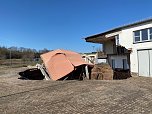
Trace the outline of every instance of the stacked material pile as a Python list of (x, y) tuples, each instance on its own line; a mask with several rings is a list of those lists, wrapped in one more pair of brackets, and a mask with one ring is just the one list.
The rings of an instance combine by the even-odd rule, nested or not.
[(129, 70), (115, 69), (114, 72), (114, 74), (113, 78), (116, 79), (126, 79), (132, 76), (131, 75), (131, 74)]
[(111, 65), (105, 64), (97, 64), (97, 66), (96, 64), (92, 70), (91, 77), (91, 79), (104, 80), (112, 80), (113, 78), (113, 71), (111, 67), (109, 66)]

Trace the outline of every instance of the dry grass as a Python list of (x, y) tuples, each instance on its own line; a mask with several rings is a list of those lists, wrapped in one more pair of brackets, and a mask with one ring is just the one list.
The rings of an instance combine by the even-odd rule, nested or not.
[(3, 59), (5, 60), (0, 60), (0, 65), (1, 67), (10, 68), (8, 67), (14, 68), (25, 67), (29, 65), (36, 65), (37, 63), (41, 63), (41, 61), (33, 61), (18, 59), (11, 59), (13, 60), (7, 59)]

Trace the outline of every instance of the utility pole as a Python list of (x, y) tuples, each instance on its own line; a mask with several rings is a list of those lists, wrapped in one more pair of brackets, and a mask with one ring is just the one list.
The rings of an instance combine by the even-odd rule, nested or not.
[(12, 56), (11, 58), (12, 54), (11, 49), (10, 47), (10, 54), (9, 52), (10, 58), (10, 68), (12, 65)]
[(95, 49), (94, 51), (95, 47), (96, 46), (92, 46), (93, 48), (93, 52), (95, 52)]

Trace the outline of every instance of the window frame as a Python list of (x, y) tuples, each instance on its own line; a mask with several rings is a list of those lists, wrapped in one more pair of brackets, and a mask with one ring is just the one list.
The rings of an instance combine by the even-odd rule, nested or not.
[[(143, 41), (149, 41), (149, 32), (148, 34), (149, 29), (142, 29), (140, 35), (141, 33), (141, 41), (145, 42)], [(147, 34), (147, 40), (143, 40), (143, 35), (142, 31), (145, 30), (146, 30)]]
[[(152, 41), (152, 39), (150, 39), (151, 34), (152, 36), (152, 31), (150, 34), (150, 29), (152, 29), (152, 27), (148, 28), (147, 28), (139, 30), (133, 31), (134, 35), (133, 33), (134, 41), (133, 43), (135, 43), (133, 44), (146, 42)], [(143, 40), (142, 34), (142, 30), (147, 30), (148, 40)], [(139, 31), (139, 36), (135, 36), (135, 32), (136, 32)], [(135, 39), (136, 37), (141, 37), (139, 38), (140, 40), (141, 41), (136, 41)]]
[[(141, 31), (139, 30), (136, 31), (134, 31), (134, 42), (140, 42), (141, 40)], [(139, 31), (139, 36), (135, 36), (135, 32), (138, 32)], [(139, 41), (136, 41), (135, 38), (138, 37), (139, 37)]]
[[(152, 41), (152, 38), (149, 37), (152, 36), (152, 28), (150, 28), (149, 27), (148, 32), (149, 36), (148, 34), (150, 41)], [(151, 29), (151, 33), (150, 34), (150, 29)]]
[(112, 69), (115, 69), (115, 59), (111, 59), (111, 63)]
[(123, 70), (127, 70), (128, 69), (127, 66), (127, 59), (122, 59), (123, 66)]

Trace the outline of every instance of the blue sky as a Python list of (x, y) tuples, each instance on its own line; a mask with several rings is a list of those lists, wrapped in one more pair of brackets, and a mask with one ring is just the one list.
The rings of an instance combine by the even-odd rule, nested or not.
[(8, 47), (13, 46), (31, 48), (37, 49), (37, 50), (45, 48), (52, 50), (53, 49), (59, 49), (59, 48), (76, 51), (77, 52), (90, 52), (95, 50), (101, 46), (96, 44), (90, 43), (86, 43), (82, 38), (98, 33), (102, 32), (121, 25), (126, 24), (150, 17), (152, 16), (152, 11), (151, 7), (152, 3), (152, 0), (0, 0), (0, 46), (6, 46)]

